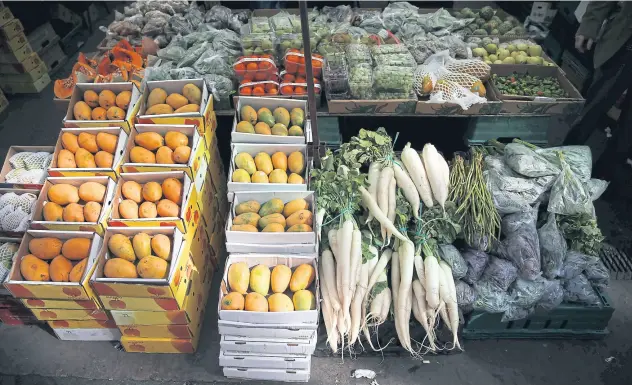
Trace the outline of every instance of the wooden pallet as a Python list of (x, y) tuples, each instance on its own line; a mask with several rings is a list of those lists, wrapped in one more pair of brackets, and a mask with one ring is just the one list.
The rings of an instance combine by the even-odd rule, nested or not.
[(600, 253), (600, 257), (604, 263), (604, 264), (609, 270), (611, 279), (620, 280), (632, 280), (632, 261), (624, 251), (620, 250), (609, 244), (603, 243)]

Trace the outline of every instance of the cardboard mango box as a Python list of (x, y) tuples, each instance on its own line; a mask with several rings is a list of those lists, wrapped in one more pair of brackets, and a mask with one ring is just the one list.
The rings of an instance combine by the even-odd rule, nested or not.
[[(0, 242), (13, 242), (19, 244), (21, 243), (21, 239), (25, 231), (18, 232), (14, 231), (6, 231), (0, 230)], [(36, 200), (40, 194), (40, 190), (31, 189), (9, 188), (0, 188), (0, 197), (8, 193), (13, 193), (19, 196), (23, 194), (30, 194), (34, 195)], [(31, 206), (31, 213), (29, 216), (29, 221), (32, 219), (33, 215), (34, 206)], [(23, 211), (26, 207), (22, 206)]]
[(16, 36), (24, 31), (23, 26), (19, 19), (13, 19), (8, 21), (0, 26), (0, 34), (3, 40), (9, 40)]
[(42, 321), (61, 320), (96, 320), (105, 321), (109, 319), (108, 314), (103, 310), (93, 310), (85, 309), (79, 310), (57, 309), (31, 309), (31, 310), (37, 319)]
[[(152, 172), (184, 171), (194, 183), (196, 187), (200, 190), (202, 184), (208, 168), (207, 152), (206, 145), (194, 125), (155, 125), (137, 124), (131, 134), (123, 155), (122, 172), (127, 173)], [(130, 151), (137, 145), (135, 141), (138, 134), (146, 132), (155, 132), (164, 137), (166, 133), (171, 131), (176, 131), (185, 134), (189, 139), (188, 144), (191, 149), (191, 153), (189, 160), (186, 164), (167, 164), (133, 163), (130, 159)]]
[[(137, 117), (136, 122), (140, 124), (191, 125), (196, 125), (200, 134), (204, 135), (207, 131), (211, 132), (215, 130), (216, 124), (216, 119), (214, 115), (212, 94), (208, 90), (206, 85), (203, 79), (185, 79), (181, 80), (148, 81), (141, 98), (140, 109)], [(187, 84), (195, 84), (202, 92), (202, 96), (200, 104), (200, 110), (196, 112), (177, 113), (158, 115), (148, 115), (145, 113), (147, 109), (147, 100), (149, 95), (153, 89), (158, 88), (165, 90), (167, 94), (175, 93), (182, 94), (182, 89)]]
[(228, 378), (255, 380), (265, 380), (287, 382), (308, 382), (310, 378), (310, 370), (286, 369), (271, 369), (255, 368), (223, 367), (223, 375)]
[(101, 304), (96, 301), (96, 299), (88, 300), (53, 300), (31, 299), (21, 299), (21, 301), (27, 308), (36, 309), (57, 309), (80, 310), (85, 310), (83, 309), (91, 310), (100, 309), (102, 308)]
[(25, 45), (28, 44), (28, 40), (23, 31), (15, 36), (8, 40), (0, 41), (0, 51), (5, 53), (8, 52), (14, 52), (18, 50)]
[[(93, 231), (102, 236), (103, 236), (107, 227), (107, 220), (112, 210), (112, 203), (116, 187), (114, 180), (106, 176), (87, 176), (83, 177), (51, 177), (46, 180), (42, 189), (38, 200), (34, 208), (33, 217), (31, 228), (36, 230), (83, 231)], [(48, 191), (53, 185), (62, 184), (69, 184), (79, 188), (82, 184), (87, 182), (95, 182), (100, 184), (106, 186), (104, 201), (101, 203), (102, 207), (97, 222), (76, 222), (48, 221), (44, 220), (43, 213), (44, 206), (48, 203)]]
[[(235, 114), (231, 134), (232, 143), (252, 143), (269, 144), (273, 143), (280, 144), (306, 144), (307, 130), (311, 130), (307, 112), (307, 102), (299, 100), (270, 98), (252, 97), (242, 96), (235, 99), (236, 103)], [(235, 131), (237, 124), (243, 120), (241, 116), (241, 110), (243, 106), (251, 106), (256, 112), (261, 108), (268, 108), (271, 112), (280, 107), (286, 108), (290, 113), (293, 108), (301, 108), (304, 113), (303, 136), (286, 136), (272, 135), (252, 134)]]
[[(119, 169), (122, 163), (124, 153), (128, 139), (128, 134), (122, 128), (104, 127), (96, 127), (94, 128), (62, 128), (58, 137), (52, 161), (48, 170), (48, 175), (52, 177), (70, 177), (93, 176), (107, 176), (116, 181), (120, 172)], [(115, 153), (113, 155), (113, 162), (112, 167), (106, 168), (59, 168), (57, 164), (57, 159), (60, 151), (64, 148), (61, 140), (63, 133), (70, 133), (78, 136), (81, 132), (96, 135), (101, 132), (107, 133), (118, 136)]]
[(75, 329), (92, 329), (103, 328), (107, 329), (116, 328), (116, 325), (114, 321), (110, 319), (106, 320), (55, 320), (47, 322), (51, 328), (58, 329), (64, 328)]
[(241, 337), (226, 335), (222, 335), (220, 341), (220, 351), (227, 352), (258, 353), (263, 355), (268, 354), (293, 354), (310, 355), (314, 353), (316, 345), (317, 337), (315, 336), (307, 340), (264, 338), (259, 337), (253, 338)]
[[(30, 45), (27, 41), (23, 46), (14, 49), (8, 50), (4, 49), (0, 49), (0, 63), (10, 64), (19, 63), (28, 57), (33, 51)], [(19, 39), (23, 33), (21, 32), (13, 38)]]
[(284, 370), (289, 369), (303, 370), (310, 371), (311, 365), (311, 355), (272, 355), (263, 355), (259, 353), (229, 352), (220, 351), (219, 360), (219, 365), (228, 369), (245, 368), (257, 368), (280, 369)]
[(355, 114), (368, 115), (391, 114), (411, 114), (415, 113), (417, 99), (372, 100), (327, 100), (329, 113), (342, 114)]
[(41, 77), (34, 81), (30, 82), (8, 82), (2, 85), (3, 90), (8, 94), (23, 94), (38, 93), (42, 91), (51, 81), (51, 79), (47, 72), (41, 76)]
[[(54, 231), (28, 230), (25, 234), (19, 249), (14, 259), (14, 264), (5, 281), (4, 285), (11, 293), (15, 298), (38, 299), (75, 300), (92, 300), (96, 299), (96, 295), (89, 284), (89, 280), (95, 268), (99, 250), (102, 244), (102, 237), (93, 232), (67, 231)], [(86, 238), (92, 240), (90, 247), (86, 268), (80, 282), (24, 281), (20, 272), (20, 263), (23, 257), (29, 253), (29, 243), (32, 238), (44, 238), (51, 237), (66, 240), (73, 238)]]
[[(180, 231), (188, 236), (193, 234), (200, 221), (201, 215), (198, 205), (198, 201), (197, 192), (190, 178), (182, 171), (170, 171), (168, 172), (140, 173), (121, 173), (116, 186), (112, 207), (111, 214), (108, 220), (108, 227), (150, 227), (173, 226), (177, 227)], [(142, 184), (153, 181), (161, 184), (166, 178), (175, 178), (181, 181), (183, 187), (182, 202), (176, 202), (180, 207), (180, 214), (176, 217), (168, 217), (125, 219), (120, 217), (119, 210), (119, 204), (125, 199), (122, 194), (122, 185), (127, 181), (134, 181), (142, 185)]]
[[(205, 269), (208, 264), (212, 263), (211, 258), (213, 254), (210, 242), (211, 240), (207, 231), (207, 226), (203, 219), (191, 240), (191, 247), (190, 251), (194, 264), (201, 273), (205, 273)], [(202, 275), (202, 279), (205, 279), (204, 275)]]
[[(187, 266), (193, 266), (189, 261), (190, 245), (186, 243), (183, 235), (176, 227), (144, 227), (115, 228), (109, 227), (106, 232), (103, 245), (98, 254), (96, 265), (89, 282), (99, 297), (127, 297), (150, 298), (178, 298), (185, 295), (187, 286), (183, 284), (184, 280), (189, 277), (191, 273)], [(171, 238), (171, 257), (169, 263), (169, 271), (167, 278), (161, 279), (126, 278), (108, 278), (103, 275), (103, 268), (110, 254), (107, 244), (113, 234), (122, 234), (131, 238), (140, 231), (150, 235), (163, 234)]]
[(2, 6), (0, 9), (0, 26), (2, 26), (14, 18), (14, 17), (10, 9), (7, 7)]
[(60, 328), (62, 329), (53, 328), (53, 331), (60, 340), (75, 341), (118, 341), (121, 337), (120, 331), (116, 328), (107, 328), (84, 329), (85, 328), (78, 329)]
[[(134, 124), (134, 120), (140, 106), (141, 93), (134, 83), (130, 82), (123, 82), (119, 83), (77, 83), (74, 88), (71, 96), (66, 115), (63, 120), (64, 126), (70, 128), (113, 127), (121, 127), (125, 132), (129, 134)], [(75, 103), (83, 100), (83, 95), (86, 90), (93, 90), (98, 94), (104, 90), (110, 90), (117, 94), (123, 91), (131, 91), (132, 95), (126, 114), (125, 119), (121, 120), (75, 120), (73, 111)]]
[(212, 277), (207, 277), (202, 281), (199, 271), (193, 268), (189, 276), (189, 280), (194, 282), (187, 289), (180, 309), (176, 310), (148, 311), (144, 310), (140, 311), (130, 310), (111, 310), (112, 317), (118, 326), (141, 325), (183, 325), (196, 324), (199, 320), (201, 311), (206, 305)]
[[(28, 72), (21, 74), (0, 75), (0, 86), (4, 88), (7, 84), (16, 83), (34, 83), (39, 79), (40, 79), (46, 74), (48, 74), (48, 69), (43, 61), (42, 63), (32, 70)], [(11, 87), (11, 85), (8, 86)]]
[(284, 324), (277, 325), (273, 324), (247, 323), (218, 320), (218, 331), (220, 335), (226, 335), (251, 338), (264, 338), (287, 339), (308, 340), (316, 336), (318, 324), (302, 324), (298, 325)]
[[(249, 252), (292, 253), (316, 253), (316, 237), (317, 231), (315, 197), (314, 192), (290, 192), (284, 191), (280, 192), (263, 191), (259, 192), (236, 192), (226, 224), (226, 246), (228, 251), (245, 253)], [(302, 198), (306, 200), (312, 213), (312, 232), (287, 232), (279, 233), (235, 231), (231, 230), (235, 216), (235, 207), (244, 202), (255, 200), (262, 205), (274, 198), (281, 199), (284, 204), (296, 199)]]
[(55, 150), (53, 146), (10, 146), (0, 171), (0, 187), (5, 188), (17, 188), (41, 190), (46, 177), (46, 172), (44, 172), (41, 181), (37, 183), (21, 183), (7, 182), (6, 177), (7, 174), (14, 169), (10, 162), (11, 157), (20, 152), (46, 152), (53, 154)]
[(0, 73), (7, 75), (16, 75), (23, 74), (31, 72), (35, 70), (44, 63), (38, 55), (37, 53), (33, 52), (23, 61), (19, 63), (9, 64), (0, 64)]
[[(253, 324), (287, 324), (300, 325), (304, 324), (317, 325), (319, 320), (320, 303), (319, 288), (319, 278), (317, 264), (314, 254), (312, 257), (288, 257), (269, 254), (231, 254), (226, 262), (223, 277), (220, 284), (219, 299), (217, 307), (219, 320)], [(244, 262), (251, 268), (260, 264), (272, 268), (278, 265), (284, 265), (293, 269), (302, 264), (310, 264), (315, 270), (315, 279), (308, 289), (313, 293), (316, 300), (316, 309), (304, 311), (278, 312), (259, 312), (240, 310), (225, 310), (221, 309), (222, 298), (230, 292), (230, 288), (228, 284), (228, 271), (231, 265), (238, 262)], [(291, 299), (291, 292), (289, 296)]]

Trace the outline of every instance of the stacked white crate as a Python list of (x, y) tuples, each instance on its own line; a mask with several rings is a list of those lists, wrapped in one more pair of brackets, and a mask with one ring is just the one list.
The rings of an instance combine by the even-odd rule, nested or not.
[[(235, 208), (238, 203), (254, 199), (263, 203), (275, 197), (287, 202), (300, 198), (306, 199), (310, 205), (314, 219), (316, 211), (314, 193), (307, 190), (307, 185), (255, 184), (228, 183), (228, 194), (231, 205), (226, 224), (226, 237), (228, 256), (220, 289), (218, 307), (218, 328), (221, 336), (219, 362), (226, 377), (235, 378), (292, 382), (309, 382), (311, 367), (311, 356), (315, 351), (320, 310), (319, 281), (317, 265), (317, 227), (315, 222), (311, 233), (250, 233), (230, 231)], [(312, 264), (316, 274), (314, 282), (310, 287), (316, 299), (316, 310), (269, 313), (257, 312), (221, 310), (221, 300), (229, 291), (227, 276), (230, 265), (244, 261), (251, 268), (262, 263), (272, 268), (279, 264), (285, 264), (292, 268), (304, 263)], [(250, 105), (256, 110), (262, 107), (271, 108), (284, 107), (290, 110), (296, 107), (306, 110), (306, 102), (285, 99), (241, 98), (237, 103), (235, 122), (233, 126), (231, 163), (229, 179), (232, 173), (233, 161), (236, 154), (242, 151), (253, 152), (302, 151), (308, 164), (305, 137), (281, 137), (239, 133), (235, 131), (241, 105)], [(309, 124), (306, 116), (305, 128), (306, 138), (310, 136)], [(306, 169), (304, 178), (308, 181)]]

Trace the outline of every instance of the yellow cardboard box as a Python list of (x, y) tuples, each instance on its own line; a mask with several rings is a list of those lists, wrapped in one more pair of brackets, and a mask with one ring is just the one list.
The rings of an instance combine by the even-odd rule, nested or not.
[[(97, 128), (62, 128), (58, 137), (53, 158), (48, 170), (49, 177), (56, 177), (107, 176), (116, 181), (120, 172), (119, 168), (122, 163), (124, 153), (128, 139), (128, 135), (121, 127), (99, 127)], [(70, 133), (77, 136), (82, 133), (88, 133), (96, 136), (99, 132), (109, 133), (118, 137), (115, 152), (113, 155), (113, 163), (111, 167), (107, 168), (58, 168), (57, 159), (60, 151), (64, 148), (61, 141), (63, 133)]]
[(10, 162), (11, 157), (20, 152), (47, 152), (52, 154), (54, 151), (54, 146), (10, 146), (6, 156), (1, 170), (0, 171), (0, 187), (7, 188), (13, 188), (32, 189), (41, 190), (44, 182), (44, 178), (40, 183), (10, 183), (6, 182), (6, 175), (14, 169)]
[[(11, 293), (16, 298), (52, 299), (69, 300), (92, 300), (97, 297), (88, 282), (95, 269), (99, 250), (102, 244), (102, 238), (98, 234), (91, 232), (67, 231), (54, 231), (28, 230), (25, 234), (19, 249), (14, 258), (14, 264), (5, 281), (4, 285)], [(84, 274), (79, 282), (62, 282), (24, 281), (20, 272), (20, 263), (24, 255), (29, 254), (28, 245), (32, 238), (54, 237), (63, 240), (74, 238), (87, 238), (92, 240), (89, 253), (88, 260)]]
[[(199, 182), (197, 178), (203, 178), (208, 167), (208, 162), (206, 158), (207, 151), (205, 143), (194, 125), (155, 125), (137, 124), (132, 131), (123, 156), (122, 172), (127, 173), (150, 172), (184, 171), (195, 184), (197, 188)], [(189, 145), (191, 148), (191, 155), (187, 164), (164, 164), (132, 163), (130, 160), (130, 152), (136, 145), (135, 141), (137, 134), (145, 132), (155, 132), (164, 137), (168, 131), (176, 131), (185, 134), (189, 139)]]
[[(130, 82), (123, 82), (121, 83), (77, 83), (74, 88), (71, 96), (66, 115), (63, 121), (65, 127), (74, 128), (105, 127), (121, 127), (125, 132), (129, 134), (134, 125), (135, 117), (139, 110), (140, 106), (141, 93), (134, 83)], [(86, 90), (94, 90), (97, 94), (106, 89), (112, 91), (116, 94), (126, 90), (132, 93), (131, 99), (124, 120), (75, 120), (73, 112), (74, 106), (77, 102), (83, 100), (83, 95)]]
[(21, 299), (21, 301), (27, 308), (36, 309), (61, 309), (78, 310), (85, 309), (92, 310), (101, 309), (102, 307), (95, 299), (89, 300), (63, 300)]
[(194, 236), (191, 242), (191, 248), (190, 252), (194, 263), (196, 267), (202, 274), (202, 279), (204, 279), (205, 268), (211, 262), (212, 252), (210, 245), (210, 238), (208, 234), (206, 225), (203, 221), (199, 227), (198, 227)]
[(116, 325), (114, 321), (110, 319), (106, 320), (58, 320), (48, 321), (49, 327), (57, 329), (63, 328), (76, 329), (93, 329), (102, 328), (107, 329), (116, 328)]
[[(185, 291), (186, 285), (182, 286), (183, 281), (191, 274), (187, 267), (193, 265), (188, 263), (190, 256), (190, 244), (186, 243), (183, 235), (176, 227), (116, 228), (109, 227), (106, 232), (103, 245), (99, 252), (95, 268), (91, 278), (90, 283), (99, 297), (129, 297), (152, 298), (177, 298), (180, 290)], [(171, 255), (168, 275), (165, 279), (119, 278), (106, 278), (103, 274), (103, 268), (110, 254), (107, 244), (112, 234), (121, 234), (132, 237), (141, 231), (150, 235), (163, 234), (168, 236), (171, 240)]]
[[(31, 225), (31, 229), (42, 230), (79, 231), (93, 231), (102, 236), (107, 228), (107, 220), (112, 209), (112, 203), (116, 187), (114, 180), (106, 176), (86, 176), (84, 177), (72, 177), (65, 178), (51, 177), (46, 180), (34, 209)], [(44, 206), (48, 203), (48, 191), (53, 185), (60, 184), (69, 184), (79, 188), (82, 184), (89, 182), (95, 182), (100, 184), (106, 186), (106, 191), (100, 214), (97, 222), (72, 222), (50, 221), (44, 220), (43, 213)]]
[[(213, 123), (212, 113), (213, 111), (213, 98), (211, 93), (209, 92), (203, 79), (187, 79), (183, 80), (148, 81), (141, 99), (141, 103), (140, 110), (135, 121), (140, 124), (155, 124), (178, 125), (182, 124), (189, 125), (196, 125), (200, 134), (204, 134), (209, 130), (214, 130)], [(202, 97), (200, 105), (200, 111), (188, 113), (178, 113), (159, 115), (146, 115), (147, 105), (147, 99), (151, 91), (156, 88), (161, 88), (169, 94), (174, 93), (182, 93), (182, 88), (187, 84), (193, 84), (200, 88), (202, 92)]]
[[(116, 190), (113, 199), (111, 214), (108, 221), (108, 227), (149, 227), (176, 226), (180, 231), (188, 236), (192, 235), (200, 220), (201, 215), (198, 204), (197, 192), (190, 178), (182, 171), (172, 171), (168, 172), (140, 173), (121, 173), (116, 186)], [(152, 181), (157, 182), (161, 184), (166, 178), (176, 178), (182, 182), (182, 202), (176, 202), (180, 207), (180, 212), (178, 217), (141, 218), (133, 219), (127, 219), (121, 218), (118, 208), (121, 201), (125, 199), (122, 194), (122, 185), (128, 181), (134, 181), (142, 185), (143, 184)]]
[(31, 309), (36, 318), (41, 321), (64, 320), (94, 320), (105, 321), (109, 320), (108, 314), (103, 310), (91, 310), (85, 309), (79, 310), (57, 309)]

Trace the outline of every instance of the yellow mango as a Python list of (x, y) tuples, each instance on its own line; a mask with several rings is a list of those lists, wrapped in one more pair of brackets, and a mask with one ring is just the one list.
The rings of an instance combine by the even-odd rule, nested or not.
[(251, 225), (256, 226), (260, 218), (259, 214), (255, 213), (244, 213), (237, 216), (233, 219), (233, 224), (238, 225), (250, 224)]
[(238, 215), (245, 213), (258, 213), (261, 206), (259, 202), (252, 200), (250, 201), (242, 202), (235, 207), (235, 214)]
[(278, 265), (273, 268), (271, 275), (271, 288), (272, 292), (277, 293), (282, 293), (286, 291), (288, 287), (291, 277), (292, 273), (291, 269), (287, 266), (283, 265)]
[(284, 209), (284, 204), (282, 200), (278, 198), (273, 198), (263, 204), (258, 212), (261, 217), (264, 217), (268, 215), (278, 213), (282, 213)]
[(291, 291), (294, 292), (301, 290), (307, 289), (311, 285), (315, 278), (315, 273), (314, 269), (311, 265), (307, 264), (300, 264), (295, 270), (291, 277), (289, 286)]
[(254, 160), (256, 167), (258, 171), (262, 171), (267, 175), (269, 175), (273, 170), (273, 169), (272, 163), (270, 155), (264, 152), (260, 152), (255, 156)]
[(233, 291), (243, 294), (247, 294), (249, 282), (250, 276), (250, 272), (248, 266), (245, 262), (237, 262), (230, 265), (227, 276), (229, 288)]
[(292, 299), (295, 311), (299, 311), (316, 310), (316, 303), (315, 298), (312, 292), (308, 290), (299, 290), (294, 293)]
[(250, 272), (250, 289), (254, 292), (258, 293), (262, 295), (267, 295), (270, 287), (270, 275), (271, 277), (270, 269), (266, 266), (261, 264), (252, 268)]
[(272, 223), (276, 223), (281, 224), (285, 229), (286, 221), (285, 217), (281, 214), (275, 213), (276, 214), (271, 214), (266, 216), (259, 219), (258, 224), (259, 228), (262, 229), (266, 227), (268, 225)]
[(283, 209), (283, 214), (286, 218), (298, 211), (308, 209), (309, 206), (306, 200), (302, 198), (299, 198), (286, 203)]
[(291, 227), (298, 224), (306, 224), (312, 227), (313, 218), (312, 211), (304, 209), (295, 212), (287, 218), (287, 226)]
[(250, 154), (242, 152), (235, 156), (235, 160), (234, 161), (237, 168), (247, 171), (249, 175), (254, 174), (257, 170), (254, 160)]

